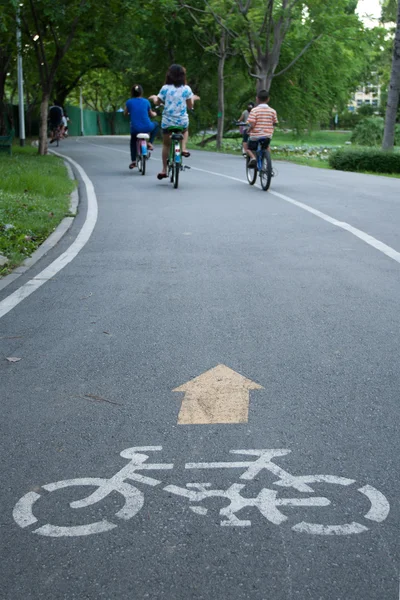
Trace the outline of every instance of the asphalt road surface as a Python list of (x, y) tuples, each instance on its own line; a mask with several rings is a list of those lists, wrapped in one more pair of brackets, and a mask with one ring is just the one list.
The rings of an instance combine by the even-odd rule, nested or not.
[[(91, 237), (72, 261), (0, 318), (1, 478), (0, 597), (5, 600), (39, 599), (176, 600), (399, 600), (400, 549), (399, 530), (399, 413), (400, 181), (395, 179), (322, 170), (280, 163), (270, 193), (246, 184), (242, 158), (194, 151), (178, 190), (154, 177), (160, 168), (160, 148), (153, 154), (145, 177), (129, 170), (128, 142), (121, 139), (69, 139), (58, 149), (82, 166), (95, 187), (99, 214)], [(0, 293), (0, 303), (38, 276), (73, 244), (88, 218), (94, 225), (93, 198), (81, 180), (79, 214), (68, 234), (46, 257)]]

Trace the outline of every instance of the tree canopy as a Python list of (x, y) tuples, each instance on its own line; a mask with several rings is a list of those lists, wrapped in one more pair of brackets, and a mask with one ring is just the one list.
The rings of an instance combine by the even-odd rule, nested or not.
[[(147, 96), (157, 92), (163, 83), (166, 70), (171, 63), (181, 63), (187, 68), (188, 82), (201, 97), (191, 124), (198, 128), (218, 127), (220, 135), (233, 119), (237, 119), (244, 104), (255, 97), (257, 89), (270, 89), (273, 106), (291, 127), (308, 128), (328, 120), (333, 111), (344, 109), (351, 94), (368, 76), (372, 63), (385, 74), (389, 84), (387, 29), (382, 28), (367, 32), (355, 12), (357, 0), (174, 0), (20, 0), (26, 92), (32, 106), (41, 104), (41, 152), (46, 153), (46, 125), (48, 102), (57, 98), (61, 103), (78, 101), (77, 89), (82, 85), (85, 105), (98, 110), (111, 110), (123, 106), (133, 82), (141, 83)], [(14, 0), (0, 0), (0, 115), (4, 115), (4, 93), (15, 89), (16, 68), (15, 19), (17, 4)], [(384, 11), (388, 18), (392, 14), (394, 0), (385, 0)]]

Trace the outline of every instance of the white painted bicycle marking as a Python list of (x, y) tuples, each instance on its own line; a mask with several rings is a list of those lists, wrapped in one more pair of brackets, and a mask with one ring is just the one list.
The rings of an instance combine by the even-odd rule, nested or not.
[[(363, 518), (378, 523), (383, 522), (389, 514), (390, 506), (385, 496), (371, 485), (355, 488), (355, 480), (340, 476), (324, 475), (293, 475), (273, 462), (275, 458), (286, 456), (291, 452), (287, 449), (246, 449), (242, 450), (231, 450), (231, 454), (248, 456), (255, 460), (194, 463), (185, 463), (185, 470), (243, 469), (239, 477), (240, 483), (233, 483), (225, 489), (214, 488), (211, 483), (197, 482), (187, 483), (185, 487), (169, 484), (161, 488), (168, 493), (189, 500), (189, 509), (195, 514), (206, 517), (209, 508), (200, 504), (209, 498), (220, 498), (230, 502), (219, 510), (220, 525), (224, 527), (249, 527), (252, 523), (250, 519), (241, 519), (239, 514), (243, 509), (254, 508), (270, 523), (277, 526), (285, 523), (289, 518), (285, 513), (285, 509), (308, 507), (325, 507), (332, 504), (328, 497), (314, 495), (313, 484), (338, 485), (361, 493), (370, 502), (370, 508)], [(115, 492), (123, 496), (124, 504), (114, 515), (116, 519), (127, 521), (134, 517), (144, 505), (144, 493), (130, 482), (153, 487), (161, 484), (162, 480), (142, 474), (143, 471), (159, 471), (172, 470), (174, 465), (170, 463), (148, 463), (149, 455), (144, 452), (161, 452), (162, 446), (144, 446), (125, 449), (119, 455), (131, 461), (110, 478), (80, 478), (64, 480), (42, 486), (43, 491), (49, 493), (72, 487), (87, 486), (95, 488), (93, 492), (68, 504), (73, 509), (83, 509), (96, 504)], [(82, 536), (107, 532), (118, 526), (107, 518), (92, 523), (83, 525), (62, 526), (46, 523), (31, 531), (35, 534), (52, 537), (66, 537)], [(317, 535), (352, 535), (368, 531), (369, 527), (356, 521), (340, 524), (312, 523), (303, 521), (292, 526), (292, 531)], [(34, 507), (43, 495), (35, 492), (29, 492), (16, 503), (13, 513), (14, 520), (22, 528), (36, 526), (38, 520), (33, 511)], [(271, 484), (281, 488), (288, 488), (307, 495), (300, 497), (279, 497), (279, 489), (262, 488), (255, 497), (246, 496), (246, 483), (255, 479), (263, 470), (279, 478)]]

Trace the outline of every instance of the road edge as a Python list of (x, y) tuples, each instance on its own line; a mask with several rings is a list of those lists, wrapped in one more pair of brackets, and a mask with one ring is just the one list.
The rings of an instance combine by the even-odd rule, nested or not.
[[(14, 271), (0, 280), (0, 292), (10, 284), (17, 280), (21, 275), (25, 273), (53, 248), (54, 248), (71, 227), (77, 215), (80, 199), (78, 188), (77, 186), (70, 195), (70, 201), (69, 212), (71, 216), (64, 217), (57, 227), (50, 235), (37, 249), (31, 256), (24, 260), (22, 264), (14, 269)], [(65, 159), (63, 164), (66, 166), (69, 178), (73, 181), (78, 181), (71, 166)]]

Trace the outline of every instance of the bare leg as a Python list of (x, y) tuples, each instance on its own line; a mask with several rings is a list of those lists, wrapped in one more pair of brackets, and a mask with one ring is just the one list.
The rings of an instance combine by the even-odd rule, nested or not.
[(162, 159), (163, 165), (163, 170), (162, 172), (166, 174), (167, 172), (167, 162), (169, 155), (171, 140), (170, 134), (164, 134), (163, 139)]
[(256, 158), (253, 152), (248, 148), (246, 148), (246, 153), (251, 159), (255, 159)]
[(182, 147), (182, 152), (186, 152), (187, 150), (186, 148), (188, 140), (189, 133), (187, 129), (183, 134)]

